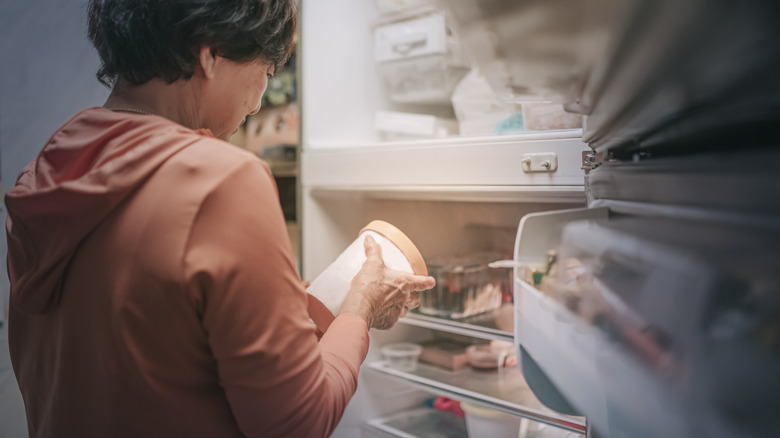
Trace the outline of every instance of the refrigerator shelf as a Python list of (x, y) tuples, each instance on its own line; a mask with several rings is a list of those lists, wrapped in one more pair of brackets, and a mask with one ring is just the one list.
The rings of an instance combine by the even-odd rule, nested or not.
[(402, 412), (391, 416), (369, 420), (364, 424), (363, 428), (378, 436), (393, 438), (415, 438), (419, 437), (432, 438), (469, 438), (464, 418), (460, 417), (453, 413), (441, 411), (430, 408), (420, 408), (409, 411)]
[[(325, 141), (309, 141), (310, 148), (325, 153), (329, 151), (336, 152), (347, 152), (351, 150), (362, 150), (367, 148), (373, 151), (412, 148), (439, 146), (448, 147), (458, 147), (476, 145), (507, 143), (514, 144), (523, 142), (535, 142), (544, 140), (581, 139), (583, 129), (562, 129), (560, 130), (530, 131), (517, 134), (482, 136), (457, 136), (441, 138), (386, 141), (365, 142)], [(579, 143), (587, 148), (584, 143)]]
[(580, 203), (584, 205), (585, 199), (584, 186), (569, 185), (559, 186), (542, 185), (528, 186), (458, 185), (358, 185), (344, 184), (342, 185), (326, 185), (311, 187), (310, 192), (313, 197), (320, 198), (358, 195), (366, 199), (433, 201), (473, 202), (526, 203)]
[(586, 433), (586, 423), (584, 418), (558, 414), (544, 407), (533, 394), (523, 378), (519, 367), (511, 367), (495, 372), (476, 371), (470, 368), (452, 372), (433, 366), (419, 363), (415, 370), (410, 372), (401, 371), (388, 367), (382, 360), (367, 364), (368, 369), (386, 376), (392, 377), (430, 393), (486, 407), (498, 411), (503, 412), (579, 433)]
[(410, 313), (405, 317), (400, 319), (399, 322), (410, 325), (432, 329), (481, 339), (513, 342), (514, 338), (513, 331), (513, 306), (509, 304), (503, 306), (495, 311), (459, 320), (448, 319), (434, 316), (429, 316), (414, 312)]
[[(482, 137), (367, 144), (337, 147), (304, 147), (300, 163), (301, 182), (304, 190), (326, 188), (359, 190), (363, 187), (384, 188), (402, 187), (407, 191), (416, 191), (418, 187), (450, 190), (453, 186), (467, 192), (470, 187), (506, 187), (521, 186), (514, 189), (540, 187), (559, 187), (572, 192), (584, 203), (584, 172), (582, 168), (582, 153), (591, 150), (580, 140), (578, 129), (563, 134), (543, 133), (512, 136)], [(534, 154), (548, 154), (557, 162), (557, 167), (547, 171), (522, 169), (521, 162), (533, 160)]]

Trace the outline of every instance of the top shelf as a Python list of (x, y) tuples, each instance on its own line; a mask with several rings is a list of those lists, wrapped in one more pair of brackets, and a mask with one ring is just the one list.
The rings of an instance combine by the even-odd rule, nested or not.
[[(443, 139), (365, 144), (337, 147), (333, 144), (308, 145), (301, 155), (302, 185), (306, 188), (388, 187), (421, 186), (428, 187), (475, 186), (579, 187), (578, 199), (583, 199), (581, 188), (584, 184), (584, 173), (582, 169), (582, 154), (590, 149), (580, 140), (581, 130), (567, 130), (489, 137), (460, 137)], [(550, 171), (528, 171), (522, 164), (529, 154), (550, 154), (557, 163), (557, 168)]]
[(514, 143), (545, 140), (572, 139), (582, 139), (582, 129), (567, 129), (565, 130), (531, 131), (515, 134), (487, 136), (456, 136), (439, 138), (408, 140), (360, 142), (350, 141), (322, 141), (310, 140), (306, 146), (306, 150), (330, 150), (339, 152), (369, 148), (376, 150), (375, 148), (398, 149), (428, 147), (454, 147), (478, 144), (503, 143)]

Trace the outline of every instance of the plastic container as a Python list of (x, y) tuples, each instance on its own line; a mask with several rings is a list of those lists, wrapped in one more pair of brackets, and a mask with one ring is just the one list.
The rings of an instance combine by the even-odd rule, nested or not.
[(379, 71), (389, 98), (392, 102), (414, 104), (449, 104), (454, 89), (460, 81), (468, 72), (467, 67), (454, 64), (451, 58), (447, 55), (430, 55), (418, 58), (384, 63), (379, 65)]
[(448, 137), (458, 133), (458, 126), (455, 120), (436, 117), (431, 115), (390, 111), (377, 111), (374, 122), (376, 130), (380, 132), (383, 140), (402, 140), (415, 139)]
[(469, 346), (466, 350), (469, 365), (473, 368), (480, 370), (491, 370), (505, 367), (509, 361), (510, 357), (514, 355), (514, 344), (510, 342), (494, 341), (489, 344), (479, 344)]
[(392, 368), (403, 371), (414, 371), (417, 367), (419, 357), (422, 351), (422, 345), (411, 343), (395, 343), (383, 346), (381, 349), (386, 365)]
[(478, 438), (482, 437), (499, 438), (518, 438), (519, 435), (522, 418), (461, 401), (460, 405), (465, 413), (466, 424), (469, 437)]
[(461, 135), (491, 135), (496, 134), (496, 126), (499, 122), (508, 118), (515, 110), (514, 105), (508, 104), (499, 100), (485, 77), (476, 68), (469, 72), (454, 89), (451, 99), (454, 112), (459, 125), (459, 131)]
[(309, 312), (310, 316), (319, 329), (324, 332), (333, 320), (339, 313), (343, 302), (349, 292), (352, 280), (362, 267), (366, 259), (364, 244), (365, 237), (369, 235), (381, 246), (383, 261), (388, 268), (420, 275), (428, 275), (428, 271), (424, 260), (418, 249), (407, 236), (392, 224), (379, 220), (374, 220), (363, 228), (356, 239), (339, 255), (337, 259), (312, 281), (307, 290), (309, 294)]
[(566, 112), (561, 104), (546, 102), (526, 102), (521, 104), (523, 121), (526, 129), (531, 130), (545, 130), (568, 129), (582, 128), (582, 115)]
[(433, 12), (379, 25), (374, 30), (375, 46), (375, 58), (390, 101), (401, 103), (434, 104), (449, 104), (451, 95), (454, 88), (471, 68), (463, 55), (460, 44), (446, 25), (443, 12)]
[(418, 310), (424, 314), (455, 319), (459, 319), (491, 311), (500, 307), (502, 303), (502, 296), (508, 287), (508, 269), (496, 269), (488, 267), (488, 263), (497, 259), (495, 255), (486, 254), (452, 258), (445, 258), (431, 261), (428, 267), (431, 275), (436, 279), (437, 284), (433, 289), (421, 293), (421, 303)]

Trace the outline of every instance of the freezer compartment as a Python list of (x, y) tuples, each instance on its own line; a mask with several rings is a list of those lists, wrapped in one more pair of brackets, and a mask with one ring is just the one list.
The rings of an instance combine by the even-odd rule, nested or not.
[[(598, 432), (611, 436), (625, 433), (634, 436), (774, 436), (780, 431), (780, 425), (772, 413), (780, 406), (780, 342), (775, 334), (780, 332), (780, 277), (775, 268), (780, 265), (780, 232), (775, 228), (749, 228), (736, 225), (655, 218), (619, 217), (578, 221), (575, 214), (569, 214), (571, 223), (559, 226), (548, 234), (559, 234), (556, 268), (534, 286), (523, 280), (523, 268), (517, 268), (515, 281), (516, 339), (528, 381), (541, 400), (558, 409), (572, 409), (587, 416)], [(521, 225), (518, 235), (516, 256), (521, 260), (525, 231)], [(537, 261), (544, 256), (540, 248)]]

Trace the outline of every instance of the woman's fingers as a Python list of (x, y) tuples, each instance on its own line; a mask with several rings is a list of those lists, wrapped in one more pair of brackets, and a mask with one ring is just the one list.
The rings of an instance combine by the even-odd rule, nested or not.
[(371, 235), (366, 235), (364, 242), (364, 247), (367, 260), (375, 263), (379, 263), (384, 265), (382, 258), (382, 250), (380, 245), (375, 240)]
[(420, 300), (421, 300), (419, 292), (414, 292), (409, 295), (405, 307), (410, 310), (416, 308), (420, 305)]
[(435, 286), (436, 282), (434, 278), (429, 276), (414, 275), (410, 275), (409, 282), (411, 291), (418, 292), (427, 290), (431, 289)]
[(370, 309), (371, 315), (363, 319), (373, 322), (369, 325), (379, 329), (390, 329), (400, 317), (405, 316), (409, 310), (418, 307), (420, 303), (420, 292), (431, 289), (436, 285), (433, 277), (411, 274), (386, 268), (382, 258), (382, 249), (379, 243), (370, 235), (366, 235), (364, 239), (364, 245), (366, 260), (361, 270), (353, 281), (353, 287), (358, 288), (360, 294), (355, 296), (358, 302), (365, 302), (368, 306), (361, 306)]

